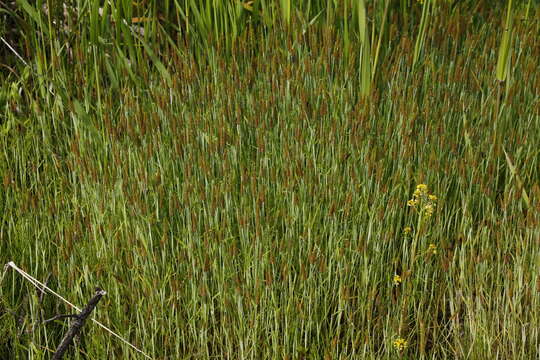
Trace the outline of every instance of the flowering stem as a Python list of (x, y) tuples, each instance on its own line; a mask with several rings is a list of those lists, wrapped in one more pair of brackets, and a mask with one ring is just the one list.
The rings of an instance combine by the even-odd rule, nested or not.
[(419, 211), (417, 225), (416, 229), (417, 229), (414, 234), (413, 243), (412, 241), (410, 259), (409, 269), (412, 269), (416, 256), (416, 250), (420, 235), (422, 224), (423, 226), (422, 215)]

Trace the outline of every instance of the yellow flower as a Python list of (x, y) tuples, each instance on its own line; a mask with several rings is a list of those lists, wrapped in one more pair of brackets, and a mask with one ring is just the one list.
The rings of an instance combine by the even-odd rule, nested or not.
[(412, 232), (412, 228), (408, 226), (403, 229), (403, 234), (406, 235), (410, 234)]
[(416, 190), (420, 192), (421, 193), (427, 193), (428, 189), (427, 185), (423, 184), (419, 184), (418, 186), (417, 184)]
[(403, 351), (406, 347), (407, 349), (408, 344), (407, 340), (406, 340), (402, 338), (398, 338), (393, 342), (394, 348), (395, 348), (399, 351)]
[(434, 205), (430, 204), (427, 204), (424, 208), (424, 215), (427, 217), (431, 217), (434, 211)]
[(424, 217), (431, 217), (433, 214), (435, 209), (437, 198), (434, 194), (429, 194), (428, 190), (428, 186), (425, 184), (418, 184), (413, 194), (413, 198), (407, 201), (407, 205), (414, 208), (414, 210), (422, 209), (419, 212), (423, 214)]
[(412, 207), (416, 206), (418, 202), (417, 200), (412, 200), (412, 199), (408, 201), (407, 204), (408, 206)]
[(395, 276), (394, 274), (393, 281), (395, 286), (399, 286), (402, 282), (402, 280), (401, 276), (396, 274)]
[(428, 250), (431, 254), (436, 255), (437, 253), (437, 248), (435, 244), (430, 244)]

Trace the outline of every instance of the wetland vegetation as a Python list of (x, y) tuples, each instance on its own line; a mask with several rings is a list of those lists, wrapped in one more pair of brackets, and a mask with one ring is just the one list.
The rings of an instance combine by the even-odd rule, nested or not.
[[(540, 1), (284, 0), (65, 1), (0, 1), (0, 266), (11, 261), (75, 304), (84, 305), (98, 286), (108, 291), (95, 310), (95, 318), (156, 359), (535, 359), (540, 350)], [(8, 267), (0, 280), (0, 359), (48, 359), (66, 332), (67, 320), (41, 324), (41, 320), (72, 311), (53, 295), (40, 295), (34, 286)], [(132, 359), (144, 357), (89, 321), (68, 358), (77, 359)]]

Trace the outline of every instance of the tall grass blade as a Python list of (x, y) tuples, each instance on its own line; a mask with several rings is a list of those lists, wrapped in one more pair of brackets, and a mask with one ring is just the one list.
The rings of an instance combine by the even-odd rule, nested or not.
[(512, 175), (513, 176), (514, 176), (518, 184), (518, 186), (522, 193), (521, 196), (526, 205), (529, 210), (532, 208), (530, 201), (530, 199), (525, 188), (522, 180), (518, 173), (516, 168), (514, 165), (505, 149), (503, 147), (503, 152), (504, 152), (507, 163)]
[(372, 77), (371, 68), (371, 53), (369, 37), (365, 4), (364, 0), (359, 0), (356, 7), (358, 24), (358, 31), (360, 39), (360, 88), (361, 86), (360, 92), (363, 97), (368, 96), (371, 90), (371, 81)]
[(290, 25), (291, 15), (291, 0), (280, 0), (281, 4), (281, 9), (282, 19), (283, 21), (287, 26)]
[(512, 0), (508, 0), (507, 7), (507, 13), (505, 22), (505, 26), (503, 30), (503, 35), (501, 43), (499, 50), (497, 63), (496, 70), (496, 79), (502, 82), (505, 81), (508, 75), (509, 71), (509, 59), (511, 46), (512, 36), (513, 23)]
[(427, 30), (430, 21), (430, 17), (432, 4), (433, 0), (424, 0), (423, 2), (421, 19), (415, 45), (413, 57), (413, 61), (412, 65), (414, 69), (419, 59), (421, 54), (424, 49)]

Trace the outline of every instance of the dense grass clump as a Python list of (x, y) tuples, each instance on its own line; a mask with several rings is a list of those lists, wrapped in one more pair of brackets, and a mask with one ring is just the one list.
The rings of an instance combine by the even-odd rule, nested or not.
[[(540, 64), (538, 1), (516, 1), (494, 5), (489, 1), (300, 1), (178, 1), (146, 2), (81, 0), (64, 6), (59, 2), (22, 0), (2, 6), (0, 90), (0, 265), (12, 261), (74, 303), (84, 305), (98, 285), (107, 291), (94, 317), (156, 359), (534, 359), (540, 350)], [(67, 320), (43, 324), (42, 320), (73, 311), (54, 296), (42, 294), (9, 267), (0, 278), (0, 359), (49, 359), (67, 329)], [(90, 322), (70, 353), (72, 359), (127, 359), (141, 356)]]

